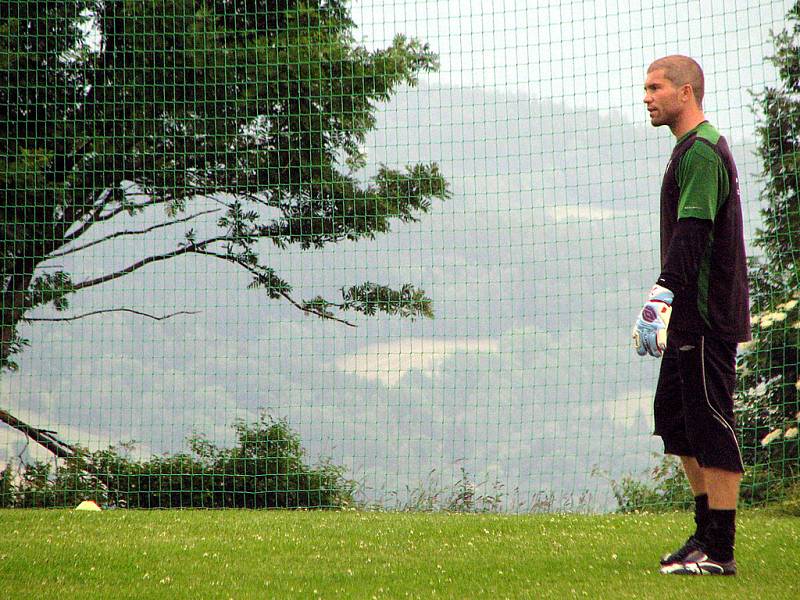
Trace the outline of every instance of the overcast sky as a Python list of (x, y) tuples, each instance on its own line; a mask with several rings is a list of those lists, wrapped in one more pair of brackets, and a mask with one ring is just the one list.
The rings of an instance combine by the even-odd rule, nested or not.
[(749, 89), (758, 89), (775, 76), (770, 69), (764, 69), (763, 58), (772, 51), (767, 39), (770, 29), (780, 30), (791, 1), (755, 0), (528, 0), (505, 0), (494, 2), (475, 0), (425, 0), (414, 3), (382, 1), (352, 2), (353, 14), (366, 44), (371, 47), (385, 46), (397, 31), (425, 40), (441, 56), (441, 70), (431, 80), (550, 99), (566, 105), (621, 112), (631, 121), (643, 123), (646, 115), (641, 103), (644, 70), (653, 59), (670, 54), (687, 54), (700, 61), (710, 81), (706, 107), (724, 131), (738, 135), (752, 133)]
[[(249, 278), (224, 266), (189, 258), (164, 263), (73, 298), (71, 314), (123, 305), (158, 314), (195, 309), (201, 314), (157, 322), (119, 313), (66, 324), (35, 323), (21, 328), (32, 344), (19, 358), (20, 371), (0, 380), (0, 404), (27, 421), (94, 448), (134, 439), (142, 455), (185, 449), (184, 436), (196, 430), (223, 444), (230, 441), (230, 423), (266, 408), (299, 431), (312, 459), (329, 456), (363, 484), (365, 497), (378, 500), (425, 484), (433, 471), (443, 484), (455, 482), (463, 466), (480, 481), (497, 481), (528, 506), (542, 492), (570, 500), (588, 490), (596, 507), (609, 507), (608, 485), (591, 474), (595, 466), (618, 476), (645, 472), (660, 446), (650, 434), (652, 393), (658, 362), (635, 357), (628, 344), (631, 322), (657, 273), (657, 195), (661, 175), (673, 141), (668, 131), (649, 128), (641, 101), (644, 70), (653, 58), (675, 52), (694, 55), (707, 70), (707, 114), (730, 139), (739, 165), (749, 232), (758, 224), (758, 163), (753, 153), (754, 118), (750, 94), (776, 79), (763, 57), (771, 52), (767, 31), (779, 27), (790, 2), (746, 1), (604, 2), (416, 1), (353, 2), (359, 38), (370, 47), (385, 47), (397, 31), (424, 39), (441, 58), (440, 72), (423, 76), (419, 88), (402, 88), (382, 110), (367, 143), (370, 173), (381, 163), (398, 167), (418, 161), (437, 161), (454, 193), (418, 223), (399, 225), (380, 239), (307, 253), (263, 247), (264, 254), (304, 299), (366, 281), (417, 284), (433, 296), (436, 320), (357, 319), (358, 329), (312, 319), (246, 288)], [(184, 232), (178, 228), (142, 239), (120, 240), (59, 262), (79, 280), (173, 246)], [(45, 456), (16, 434), (0, 427), (0, 457)], [(123, 218), (93, 233), (97, 238), (111, 228), (140, 228), (164, 219), (156, 210), (135, 219)]]

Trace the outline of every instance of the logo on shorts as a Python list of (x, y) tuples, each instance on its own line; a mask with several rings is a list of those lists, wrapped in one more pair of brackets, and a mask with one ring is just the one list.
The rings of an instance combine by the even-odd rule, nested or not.
[(646, 306), (643, 310), (642, 314), (643, 320), (649, 323), (654, 322), (657, 318), (657, 314), (655, 310), (652, 306)]

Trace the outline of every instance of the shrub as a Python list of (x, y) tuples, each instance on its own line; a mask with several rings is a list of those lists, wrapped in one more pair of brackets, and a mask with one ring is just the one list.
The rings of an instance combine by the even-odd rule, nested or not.
[(276, 420), (263, 412), (255, 422), (236, 421), (233, 425), (238, 442), (233, 448), (220, 448), (200, 434), (187, 439), (191, 452), (154, 457), (139, 461), (130, 457), (133, 446), (128, 443), (93, 452), (80, 448), (58, 468), (41, 461), (22, 466), (15, 482), (9, 466), (0, 475), (0, 506), (33, 507), (73, 506), (85, 499), (91, 499), (102, 505), (131, 508), (339, 508), (353, 503), (354, 483), (344, 478), (344, 468), (324, 460), (315, 466), (307, 465), (299, 437), (284, 420)]
[[(626, 476), (619, 480), (609, 480), (617, 505), (617, 511), (624, 513), (645, 510), (653, 512), (688, 509), (694, 506), (693, 494), (677, 457), (667, 455), (651, 470), (649, 479), (638, 479), (632, 476)], [(800, 484), (779, 475), (766, 465), (746, 466), (741, 484), (740, 507), (754, 507), (774, 505), (800, 506)]]
[[(683, 472), (679, 458), (667, 454), (648, 474), (648, 479), (642, 479), (631, 476), (626, 476), (619, 480), (608, 479), (618, 507), (617, 512), (628, 513), (641, 510), (657, 512), (670, 510), (685, 509), (693, 505), (693, 495)], [(595, 470), (596, 475), (601, 474)]]

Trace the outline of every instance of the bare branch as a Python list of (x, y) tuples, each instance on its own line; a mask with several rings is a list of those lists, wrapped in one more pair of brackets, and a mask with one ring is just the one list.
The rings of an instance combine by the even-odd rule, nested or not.
[[(105, 205), (102, 203), (96, 207), (93, 215), (88, 219), (75, 231), (69, 235), (64, 237), (64, 241), (63, 245), (70, 243), (82, 235), (92, 226), (98, 223), (110, 220), (122, 213), (132, 210), (140, 210), (165, 203), (165, 200), (155, 200), (146, 194), (129, 194), (133, 197), (146, 197), (151, 199), (147, 201), (137, 204), (133, 204), (121, 205), (111, 210), (105, 214), (101, 214)], [(228, 208), (231, 208), (227, 204), (199, 191), (193, 196), (210, 199)], [(104, 195), (109, 190), (104, 190)]]
[(159, 224), (140, 230), (130, 230), (120, 231), (99, 239), (80, 246), (56, 253), (50, 254), (47, 260), (58, 257), (77, 252), (98, 244), (105, 242), (118, 237), (132, 235), (142, 235), (158, 229), (185, 222), (210, 213), (219, 212), (220, 209), (211, 209), (209, 210), (200, 212), (185, 218), (171, 221)]
[(109, 220), (121, 213), (134, 209), (143, 209), (158, 204), (158, 202), (146, 202), (141, 204), (131, 205), (126, 205), (120, 206), (101, 216), (104, 205), (101, 205), (96, 208), (93, 215), (88, 219), (75, 231), (69, 235), (64, 237), (65, 244), (73, 241), (79, 237), (95, 224)]
[[(102, 189), (90, 208), (78, 215), (76, 213), (76, 206), (71, 206), (66, 209), (61, 225), (57, 229), (57, 234), (60, 239), (68, 240), (79, 235), (88, 228), (97, 216), (102, 210), (106, 199), (111, 193), (112, 189), (107, 187)], [(83, 221), (76, 231), (68, 236), (66, 234), (73, 225), (82, 220)]]
[(220, 236), (178, 248), (170, 252), (145, 258), (119, 271), (79, 283), (73, 285), (72, 291), (78, 291), (78, 290), (91, 287), (117, 279), (132, 273), (145, 266), (152, 263), (170, 259), (188, 253), (199, 253), (199, 250), (212, 243), (231, 240), (230, 236)]
[[(98, 285), (126, 276), (151, 263), (167, 260), (189, 253), (204, 255), (223, 260), (236, 264), (255, 275), (259, 274), (252, 266), (232, 256), (205, 250), (207, 246), (217, 242), (231, 242), (236, 240), (230, 236), (225, 235), (213, 238), (178, 248), (170, 252), (145, 258), (121, 270), (97, 278), (74, 284), (72, 288), (72, 292)], [(351, 327), (357, 327), (356, 325), (348, 321), (303, 305), (296, 301), (287, 292), (277, 292), (287, 301), (301, 311), (321, 318), (338, 322)], [(71, 318), (28, 319), (32, 321), (40, 320), (65, 321), (83, 317), (75, 317)]]
[(63, 240), (60, 246), (68, 244), (82, 235), (93, 225), (97, 222), (105, 206), (106, 200), (111, 193), (113, 188), (107, 187), (101, 191), (91, 210), (89, 212), (82, 214), (78, 221), (82, 220), (76, 230), (67, 235), (67, 231), (73, 226), (76, 221), (74, 214), (74, 210), (71, 208), (65, 216), (63, 224), (60, 228), (59, 239)]
[(158, 202), (153, 201), (149, 201), (138, 204), (127, 204), (118, 206), (115, 208), (104, 214), (99, 214), (93, 223), (102, 222), (109, 220), (121, 213), (133, 210), (142, 210), (151, 206), (158, 204)]
[(56, 436), (56, 432), (48, 430), (36, 428), (20, 420), (5, 410), (0, 409), (0, 421), (21, 432), (48, 450), (58, 458), (68, 458), (74, 455), (76, 450), (74, 446), (64, 442)]
[(146, 317), (160, 321), (179, 315), (190, 315), (197, 314), (201, 311), (180, 311), (161, 316), (157, 316), (132, 309), (124, 308), (117, 308), (115, 309), (106, 309), (98, 310), (83, 314), (71, 317), (53, 318), (26, 318), (23, 320), (31, 322), (33, 321), (42, 322), (71, 321), (77, 320), (94, 315), (113, 312), (126, 312)]

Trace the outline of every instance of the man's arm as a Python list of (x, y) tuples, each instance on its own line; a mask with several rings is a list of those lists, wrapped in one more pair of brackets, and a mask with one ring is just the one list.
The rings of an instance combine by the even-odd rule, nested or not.
[(690, 217), (679, 219), (669, 246), (662, 271), (657, 280), (657, 284), (672, 291), (678, 298), (686, 289), (696, 288), (701, 261), (708, 248), (713, 224), (711, 220)]
[(649, 355), (659, 358), (666, 348), (668, 328), (674, 300), (692, 288), (696, 288), (701, 261), (707, 249), (713, 223), (707, 219), (685, 218), (678, 221), (669, 247), (663, 269), (644, 306), (635, 324), (632, 335), (635, 349), (640, 356)]
[(681, 194), (678, 210), (678, 218), (658, 280), (636, 322), (633, 333), (634, 345), (640, 355), (648, 354), (659, 358), (666, 347), (667, 332), (673, 301), (688, 291), (697, 288), (701, 262), (709, 246), (713, 224), (719, 204), (720, 190), (727, 190), (727, 174), (717, 153), (705, 142), (698, 140), (682, 158), (677, 174)]

